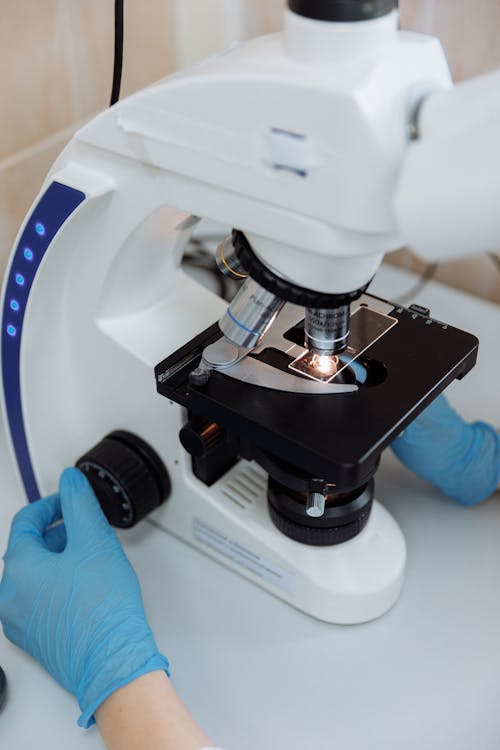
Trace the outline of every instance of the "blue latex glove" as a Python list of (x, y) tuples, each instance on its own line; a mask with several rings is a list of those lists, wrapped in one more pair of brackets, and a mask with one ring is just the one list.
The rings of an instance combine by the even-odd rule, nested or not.
[(500, 479), (500, 436), (492, 426), (482, 422), (466, 423), (450, 405), (445, 396), (441, 395), (394, 441), (391, 447), (402, 463), (420, 477), (434, 484), (447, 495), (465, 505), (472, 505), (490, 496), (496, 489)]
[[(62, 475), (59, 494), (38, 501), (22, 509), (14, 518), (7, 551), (4, 557), (5, 566), (0, 588), (0, 617), (6, 637), (40, 662), (56, 681), (77, 698), (82, 712), (78, 723), (85, 728), (94, 723), (93, 713), (111, 693), (147, 672), (164, 670), (168, 673), (168, 661), (159, 653), (144, 613), (139, 583), (114, 531), (108, 523), (86, 478), (77, 469), (67, 469)], [(62, 516), (64, 524), (47, 531)]]

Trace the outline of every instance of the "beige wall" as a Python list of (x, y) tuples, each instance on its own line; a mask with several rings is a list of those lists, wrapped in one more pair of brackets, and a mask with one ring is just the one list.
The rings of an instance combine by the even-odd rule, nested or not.
[[(80, 122), (107, 105), (111, 86), (113, 30), (113, 1), (106, 0), (0, 0), (0, 277), (17, 230), (50, 164)], [(224, 47), (233, 39), (275, 30), (281, 26), (283, 0), (126, 0), (125, 49), (122, 93), (127, 94), (182, 66)], [(403, 27), (436, 34), (442, 39), (456, 80), (500, 65), (500, 0), (400, 0)], [(500, 301), (500, 276), (489, 259), (480, 258), (471, 261), (441, 265), (438, 278), (483, 296)], [(391, 254), (390, 261), (418, 270), (424, 266), (407, 251)]]
[[(50, 164), (80, 122), (107, 105), (111, 89), (113, 34), (113, 1), (106, 0), (0, 0), (0, 277), (18, 227), (31, 203)], [(174, 69), (172, 10), (169, 0), (147, 0), (147, 15), (142, 0), (127, 0), (123, 92), (130, 92)]]
[[(111, 86), (113, 42), (113, 0), (0, 0), (0, 279), (18, 228), (52, 162), (79, 124), (108, 104)], [(279, 24), (281, 4), (271, 0), (125, 0), (125, 43), (122, 94), (130, 93), (182, 66), (227, 46), (233, 39), (259, 33)]]
[(500, 46), (498, 42), (500, 31), (500, 0), (400, 0), (400, 15), (403, 28), (436, 35), (441, 39), (456, 82), (487, 70), (500, 67)]

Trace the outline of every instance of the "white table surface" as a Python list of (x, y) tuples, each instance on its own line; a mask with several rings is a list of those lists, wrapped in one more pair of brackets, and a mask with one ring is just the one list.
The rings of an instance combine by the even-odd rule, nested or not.
[[(334, 626), (315, 621), (147, 523), (123, 536), (128, 554), (140, 577), (149, 619), (160, 646), (172, 661), (174, 684), (206, 731), (228, 750), (498, 750), (500, 746), (500, 506), (497, 497), (473, 509), (460, 508), (402, 468), (388, 450), (377, 476), (377, 495), (399, 521), (409, 546), (407, 576), (402, 596), (392, 611), (377, 621), (359, 626)], [(42, 669), (0, 636), (0, 662), (9, 677), (9, 700), (0, 716), (0, 750), (102, 749), (96, 728), (86, 732), (76, 727), (77, 705)], [(479, 364), (465, 380), (450, 387), (451, 400), (469, 418), (481, 418), (500, 425), (500, 401), (498, 394), (500, 308), (432, 283), (417, 299), (430, 307), (434, 316), (478, 334), (482, 340)], [(20, 503), (0, 436), (0, 549), (5, 548), (10, 518)], [(411, 276), (386, 266), (373, 284), (373, 292), (392, 299), (415, 283)]]

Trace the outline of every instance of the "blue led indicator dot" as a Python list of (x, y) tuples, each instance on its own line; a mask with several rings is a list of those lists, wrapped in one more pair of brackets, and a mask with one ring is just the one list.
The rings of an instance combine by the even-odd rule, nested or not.
[(20, 286), (24, 286), (25, 282), (25, 278), (21, 273), (17, 273), (15, 277), (16, 284)]
[(19, 302), (15, 299), (11, 299), (10, 304), (10, 308), (15, 312), (19, 311), (20, 307)]
[(6, 329), (9, 336), (13, 337), (16, 336), (17, 331), (16, 327), (10, 324), (8, 324)]
[(26, 260), (31, 261), (33, 260), (34, 256), (33, 252), (30, 248), (26, 247), (25, 249), (24, 247), (24, 256)]
[(44, 236), (45, 234), (45, 227), (41, 222), (37, 222), (35, 225), (35, 229), (36, 233), (40, 236)]

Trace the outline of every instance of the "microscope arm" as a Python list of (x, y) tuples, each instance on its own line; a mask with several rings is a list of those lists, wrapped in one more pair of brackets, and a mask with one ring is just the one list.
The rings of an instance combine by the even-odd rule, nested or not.
[(431, 262), (465, 257), (498, 250), (500, 245), (500, 72), (496, 71), (460, 84), (451, 90), (432, 95), (423, 102), (417, 120), (417, 138), (410, 145), (403, 161), (395, 196), (395, 213), (403, 235), (408, 243), (420, 256)]

